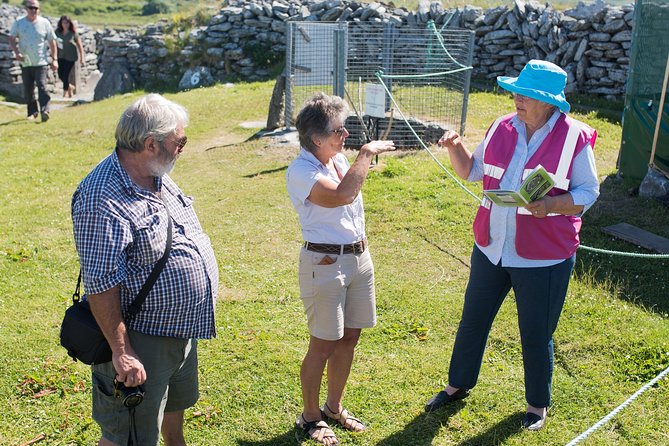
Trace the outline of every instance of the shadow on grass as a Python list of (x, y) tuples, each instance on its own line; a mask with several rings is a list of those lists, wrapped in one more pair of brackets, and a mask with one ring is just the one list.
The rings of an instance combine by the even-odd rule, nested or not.
[(242, 446), (276, 446), (289, 445), (293, 446), (300, 443), (295, 440), (301, 438), (300, 433), (294, 428), (281, 435), (273, 437), (269, 439), (265, 440), (245, 440), (237, 439), (237, 445)]
[(443, 248), (436, 243), (429, 239), (424, 235), (420, 233), (420, 236), (424, 241), (438, 249), (440, 251), (448, 255), (469, 269), (471, 269), (471, 266), (465, 261), (461, 259), (447, 250)]
[[(669, 238), (669, 210), (655, 200), (642, 198), (635, 195), (634, 190), (638, 182), (631, 180), (621, 180), (609, 175), (600, 186), (600, 198), (585, 215), (581, 236), (582, 245), (625, 253), (658, 254), (634, 244), (616, 238), (603, 232), (602, 228), (619, 223), (627, 223), (665, 238)], [(584, 281), (593, 281), (621, 299), (665, 315), (669, 315), (669, 285), (666, 280), (669, 275), (669, 259), (657, 259), (625, 256), (589, 251), (585, 248), (580, 248), (577, 253), (576, 277)]]
[(0, 126), (4, 126), (11, 125), (16, 123), (25, 122), (29, 122), (25, 119), (27, 118), (19, 118), (21, 119), (17, 119), (5, 122), (0, 123)]
[(278, 168), (265, 170), (255, 173), (249, 174), (242, 176), (245, 178), (253, 178), (262, 175), (270, 174), (287, 170), (288, 166), (287, 165)]
[(462, 401), (458, 401), (437, 411), (430, 413), (422, 413), (417, 416), (400, 431), (393, 434), (378, 442), (376, 446), (426, 446), (431, 445), (435, 436), (441, 427), (466, 404)]
[(509, 416), (486, 431), (473, 438), (461, 442), (458, 446), (487, 446), (503, 444), (509, 437), (517, 433), (521, 430), (521, 425), (524, 414), (524, 412), (519, 412)]

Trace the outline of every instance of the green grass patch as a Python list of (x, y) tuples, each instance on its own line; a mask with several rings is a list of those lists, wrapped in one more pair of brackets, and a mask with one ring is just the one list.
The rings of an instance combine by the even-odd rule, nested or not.
[[(220, 8), (220, 3), (201, 0), (83, 0), (73, 2), (66, 0), (41, 0), (40, 5), (42, 15), (56, 18), (66, 14), (79, 23), (95, 28), (111, 27), (116, 28), (128, 28), (157, 22), (162, 19), (172, 20), (187, 16), (196, 16), (205, 12), (209, 15), (215, 14)], [(18, 7), (23, 4), (23, 0), (7, 0), (4, 2)], [(159, 5), (161, 7), (155, 8), (149, 6)]]
[[(423, 403), (444, 385), (469, 271), (475, 203), (423, 151), (383, 154), (363, 188), (369, 238), (377, 276), (378, 326), (363, 333), (346, 394), (346, 405), (371, 426), (362, 436), (335, 430), (344, 445), (564, 445), (617, 406), (667, 365), (669, 330), (669, 261), (617, 257), (580, 251), (556, 339), (554, 402), (546, 429), (535, 434), (519, 430), (524, 405), (522, 360), (513, 295), (506, 300), (493, 327), (477, 387), (465, 402), (435, 414), (423, 414)], [(302, 408), (298, 369), (309, 340), (297, 282), (297, 261), (301, 237), (297, 220), (285, 190), (285, 169), (299, 150), (264, 139), (249, 139), (258, 129), (245, 129), (240, 122), (264, 120), (273, 84), (269, 82), (210, 87), (167, 96), (190, 109), (189, 143), (172, 176), (186, 193), (195, 196), (195, 209), (213, 244), (221, 275), (216, 321), (218, 338), (200, 343), (200, 401), (185, 413), (188, 445), (288, 446), (296, 443), (292, 424)], [(54, 111), (47, 125), (25, 120), (23, 107), (0, 106), (0, 355), (1, 444), (18, 445), (44, 432), (46, 445), (95, 444), (100, 431), (91, 418), (89, 368), (71, 361), (58, 343), (58, 327), (74, 289), (78, 268), (70, 217), (70, 198), (80, 180), (112, 150), (114, 129), (121, 111), (143, 93), (133, 93), (94, 103)], [(600, 131), (595, 153), (602, 180), (602, 197), (584, 217), (583, 244), (622, 251), (644, 251), (603, 234), (600, 227), (624, 220), (669, 238), (667, 209), (652, 201), (628, 195), (633, 184), (615, 179), (615, 162), (620, 139), (620, 124), (593, 111), (574, 115)], [(669, 415), (669, 386), (664, 379), (584, 443), (590, 445), (666, 444)], [(465, 143), (473, 149), (494, 118), (512, 109), (510, 98), (490, 92), (471, 93)], [(448, 166), (447, 153), (435, 148), (436, 155)], [(479, 185), (468, 185), (479, 194)]]

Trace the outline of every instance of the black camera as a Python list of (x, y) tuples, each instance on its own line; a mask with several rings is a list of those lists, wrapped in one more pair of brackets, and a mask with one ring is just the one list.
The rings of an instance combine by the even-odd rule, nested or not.
[(114, 394), (116, 398), (120, 399), (125, 407), (132, 408), (137, 406), (143, 401), (144, 395), (144, 390), (142, 386), (130, 387), (126, 387), (122, 382), (118, 382), (115, 378), (113, 382), (114, 388)]

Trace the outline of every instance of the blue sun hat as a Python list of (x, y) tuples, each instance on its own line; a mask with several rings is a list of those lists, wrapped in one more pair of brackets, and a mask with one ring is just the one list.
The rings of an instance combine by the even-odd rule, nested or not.
[(567, 80), (567, 73), (560, 67), (550, 62), (546, 61), (533, 59), (528, 62), (520, 73), (518, 77), (497, 76), (497, 82), (499, 86), (513, 93), (515, 93), (553, 105), (559, 108), (562, 112), (567, 113), (570, 111), (570, 105), (567, 101), (564, 94), (564, 90)]

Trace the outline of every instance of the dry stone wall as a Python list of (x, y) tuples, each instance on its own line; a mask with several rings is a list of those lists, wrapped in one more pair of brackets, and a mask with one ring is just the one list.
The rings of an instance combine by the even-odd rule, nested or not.
[[(475, 35), (473, 77), (492, 81), (499, 75), (516, 76), (527, 61), (533, 58), (550, 60), (563, 67), (569, 75), (568, 91), (619, 98), (623, 95), (628, 71), (634, 15), (633, 5), (611, 6), (599, 1), (564, 11), (557, 11), (550, 5), (534, 1), (516, 0), (513, 4), (486, 9), (471, 6), (455, 9), (444, 9), (440, 3), (423, 0), (415, 12), (378, 3), (363, 3), (347, 0), (312, 1), (308, 0), (229, 0), (207, 25), (174, 30), (173, 24), (164, 22), (129, 31), (106, 30), (96, 33), (99, 68), (102, 73), (121, 70), (120, 76), (128, 82), (100, 97), (125, 89), (157, 82), (172, 83), (180, 82), (182, 88), (190, 88), (236, 77), (252, 81), (269, 77), (271, 65), (281, 61), (285, 52), (286, 21), (316, 21), (389, 22), (398, 27), (409, 26), (424, 27), (429, 20), (434, 20), (438, 28), (444, 26), (471, 29)], [(7, 62), (0, 41), (0, 64), (4, 73)]]
[[(19, 98), (23, 96), (23, 91), (20, 66), (16, 60), (9, 44), (9, 32), (14, 21), (25, 14), (25, 9), (2, 3), (0, 7), (0, 91), (11, 96)], [(93, 83), (99, 79), (97, 49), (95, 34), (90, 28), (79, 23), (77, 30), (80, 36), (85, 55), (85, 65), (80, 68), (80, 79), (78, 87), (78, 93), (94, 87)], [(47, 82), (49, 91), (58, 95), (62, 94), (62, 83), (54, 72), (49, 70)], [(59, 18), (47, 17), (55, 29)]]

